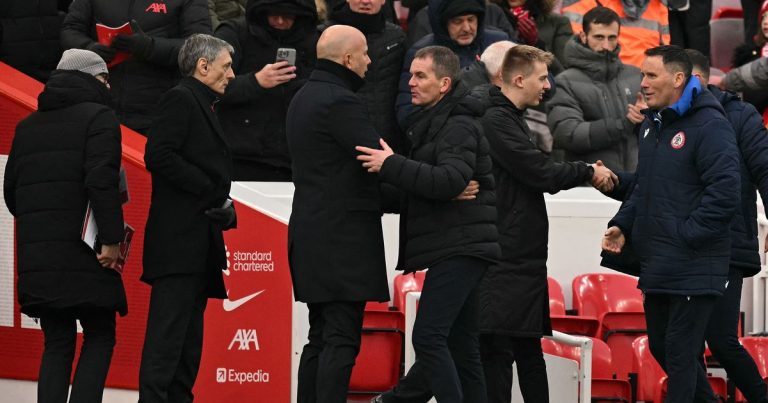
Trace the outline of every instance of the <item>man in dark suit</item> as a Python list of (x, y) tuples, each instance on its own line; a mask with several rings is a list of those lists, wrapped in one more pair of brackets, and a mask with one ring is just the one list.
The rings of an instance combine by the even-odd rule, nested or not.
[(203, 316), (208, 297), (227, 298), (221, 272), (226, 266), (226, 261), (222, 231), (233, 228), (236, 223), (232, 201), (228, 198), (231, 182), (231, 157), (214, 111), (214, 104), (234, 76), (231, 57), (232, 47), (224, 41), (205, 34), (194, 34), (187, 39), (179, 54), (179, 65), (184, 77), (179, 84), (164, 95), (160, 102), (159, 116), (148, 133), (145, 155), (146, 165), (152, 176), (152, 200), (145, 233), (143, 280), (152, 286), (148, 320), (139, 378), (139, 402), (189, 402), (193, 400), (192, 390), (199, 366), (202, 348)]
[(363, 79), (369, 62), (364, 34), (351, 26), (337, 25), (325, 29), (317, 44), (318, 63), (309, 80), (293, 99), (287, 113), (286, 132), (291, 155), (295, 192), (289, 226), (289, 259), (295, 299), (308, 304), (310, 328), (307, 343), (303, 349), (298, 372), (298, 403), (345, 402), (350, 376), (360, 345), (363, 312), (366, 301), (385, 301), (389, 300), (381, 223), (381, 207), (378, 177), (361, 169), (356, 157), (355, 145), (378, 147), (380, 137), (372, 125), (362, 101), (354, 92), (364, 83)]

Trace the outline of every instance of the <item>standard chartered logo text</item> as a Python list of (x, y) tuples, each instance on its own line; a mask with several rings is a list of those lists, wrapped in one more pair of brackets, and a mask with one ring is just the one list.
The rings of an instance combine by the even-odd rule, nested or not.
[(265, 252), (257, 251), (247, 252), (239, 251), (235, 251), (232, 255), (233, 264), (230, 268), (234, 271), (247, 272), (274, 272), (274, 262), (272, 259), (272, 251)]

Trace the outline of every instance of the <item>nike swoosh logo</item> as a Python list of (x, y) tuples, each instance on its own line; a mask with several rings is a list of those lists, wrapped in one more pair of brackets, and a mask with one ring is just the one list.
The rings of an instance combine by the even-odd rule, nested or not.
[(228, 268), (224, 270), (222, 270), (222, 273), (226, 276), (230, 276), (230, 271)]
[(223, 309), (228, 312), (232, 311), (238, 308), (252, 299), (264, 292), (266, 290), (262, 290), (257, 292), (238, 299), (233, 301), (228, 298), (223, 300)]

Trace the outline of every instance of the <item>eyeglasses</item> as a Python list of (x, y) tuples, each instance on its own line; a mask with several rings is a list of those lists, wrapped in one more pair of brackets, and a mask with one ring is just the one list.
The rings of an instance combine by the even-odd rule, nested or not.
[(106, 74), (99, 74), (94, 77), (106, 85), (109, 85), (108, 79), (108, 75)]

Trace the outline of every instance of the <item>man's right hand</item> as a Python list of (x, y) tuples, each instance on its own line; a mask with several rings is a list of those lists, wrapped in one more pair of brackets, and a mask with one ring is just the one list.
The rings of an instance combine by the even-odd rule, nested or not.
[(602, 241), (602, 250), (612, 254), (620, 254), (625, 244), (625, 237), (621, 230), (616, 226), (612, 226), (605, 231)]
[(453, 200), (460, 201), (474, 200), (479, 192), (480, 187), (479, 182), (471, 179), (467, 186), (460, 195), (456, 196)]
[(592, 164), (594, 171), (591, 181), (592, 185), (603, 193), (612, 191), (615, 186), (618, 185), (618, 177), (608, 168), (603, 164), (601, 160), (597, 160), (595, 164)]
[(628, 111), (626, 116), (628, 120), (634, 124), (642, 123), (645, 117), (641, 112), (643, 109), (647, 109), (648, 107), (643, 96), (641, 92), (638, 92), (635, 104), (628, 104)]
[(295, 75), (296, 67), (294, 66), (290, 66), (287, 61), (280, 61), (273, 64), (266, 64), (259, 72), (255, 73), (255, 77), (261, 87), (267, 89), (272, 88), (296, 78), (296, 73)]
[(97, 42), (94, 42), (87, 46), (87, 50), (89, 50), (95, 53), (101, 57), (107, 64), (111, 62), (117, 54), (117, 50), (111, 47), (101, 44)]
[(120, 246), (119, 244), (114, 244), (110, 245), (101, 245), (101, 252), (97, 254), (97, 258), (102, 267), (109, 268), (113, 268), (117, 260), (119, 254)]

